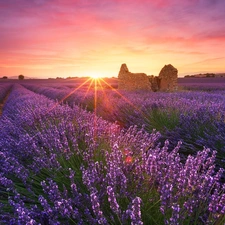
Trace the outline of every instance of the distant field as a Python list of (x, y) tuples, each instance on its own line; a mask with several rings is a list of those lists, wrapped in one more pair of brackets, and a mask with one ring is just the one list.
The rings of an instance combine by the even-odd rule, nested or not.
[[(178, 85), (180, 88), (183, 87), (187, 89), (196, 89), (200, 87), (207, 89), (208, 88), (214, 89), (216, 88), (221, 89), (225, 88), (225, 78), (178, 78)], [(47, 85), (52, 86), (56, 85), (57, 86), (60, 84), (67, 86), (74, 86), (74, 87), (81, 84), (85, 82), (88, 78), (77, 78), (73, 79), (30, 79), (24, 80), (10, 79), (6, 80), (0, 79), (0, 83), (16, 83), (25, 84), (34, 83), (40, 85)], [(107, 83), (115, 88), (117, 88), (118, 84), (118, 79), (116, 78), (104, 78), (104, 79)], [(84, 86), (88, 86), (91, 82), (87, 82)]]
[(206, 84), (215, 83), (221, 83), (225, 84), (225, 77), (220, 77), (222, 78), (178, 78), (178, 83), (181, 84), (199, 83), (205, 83), (203, 84), (208, 83)]
[(194, 90), (200, 89), (203, 90), (208, 90), (225, 89), (225, 78), (178, 78), (178, 83), (179, 87), (184, 87), (185, 89)]

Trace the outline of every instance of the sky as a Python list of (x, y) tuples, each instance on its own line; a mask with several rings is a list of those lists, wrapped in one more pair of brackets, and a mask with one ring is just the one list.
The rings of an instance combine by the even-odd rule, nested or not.
[(188, 74), (211, 72), (225, 72), (225, 0), (120, 0), (0, 0), (0, 76), (16, 76), (20, 74), (30, 77), (42, 78), (90, 76), (97, 75), (104, 77), (117, 77), (121, 64), (125, 62), (131, 72), (143, 72), (149, 75), (157, 76), (164, 65), (171, 64), (178, 69), (178, 76), (181, 77)]

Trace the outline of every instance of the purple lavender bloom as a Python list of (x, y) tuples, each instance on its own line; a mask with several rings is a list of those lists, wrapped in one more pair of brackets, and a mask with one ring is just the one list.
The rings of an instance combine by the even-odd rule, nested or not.
[(100, 224), (107, 224), (107, 221), (103, 214), (102, 209), (101, 211), (100, 204), (98, 198), (96, 194), (97, 193), (93, 191), (90, 195), (90, 197), (92, 205), (92, 209), (97, 219), (99, 225)]
[(180, 209), (181, 211), (179, 204), (173, 204), (172, 207), (173, 212), (172, 210), (172, 216), (169, 221), (169, 224), (172, 225), (178, 225), (180, 224), (179, 220), (180, 222)]
[(108, 200), (110, 204), (110, 208), (113, 209), (111, 210), (117, 214), (121, 213), (120, 212), (119, 206), (116, 199), (115, 194), (112, 187), (110, 186), (107, 187)]
[(140, 197), (136, 197), (136, 198), (132, 200), (132, 209), (130, 213), (131, 223), (131, 225), (143, 225), (143, 223), (141, 219), (141, 203), (142, 201)]

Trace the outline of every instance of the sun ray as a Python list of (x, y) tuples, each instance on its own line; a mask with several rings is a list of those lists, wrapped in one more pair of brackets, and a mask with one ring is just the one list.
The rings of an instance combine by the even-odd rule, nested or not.
[[(104, 95), (104, 99), (105, 97), (107, 101), (109, 101), (109, 97), (107, 95), (105, 91), (105, 87), (101, 84), (103, 83), (107, 86), (113, 91), (121, 97), (130, 105), (141, 114), (146, 117), (144, 113), (138, 108), (128, 99), (122, 94), (114, 88), (107, 82), (102, 78), (92, 78), (90, 77), (63, 98), (57, 102), (54, 106), (49, 109), (44, 115), (46, 115), (50, 112), (56, 107), (60, 104), (66, 99), (81, 88), (82, 87), (88, 82), (90, 81), (84, 96), (82, 99), (83, 99), (83, 101), (87, 94), (90, 90), (93, 84), (94, 84), (94, 107), (93, 111), (94, 116), (93, 123), (93, 128), (94, 126), (93, 132), (95, 140), (96, 140), (97, 136), (97, 123), (98, 113), (97, 109), (98, 105), (98, 87), (100, 87)], [(37, 133), (31, 138), (33, 138), (39, 134)]]
[(66, 99), (82, 87), (89, 81), (93, 78), (89, 78), (85, 81), (72, 91), (63, 98), (56, 103), (53, 107), (49, 109), (46, 113), (47, 114), (53, 110), (54, 108), (60, 104)]
[[(82, 87), (88, 82), (91, 81), (91, 82), (88, 87), (86, 92), (88, 92), (92, 84), (94, 79), (90, 78), (89, 78), (86, 80), (71, 92), (68, 94), (63, 98), (59, 101), (44, 114), (43, 116), (45, 116), (49, 113), (60, 104), (67, 98), (70, 96)], [(36, 137), (39, 133), (36, 133), (36, 134), (32, 136), (32, 139)]]
[(97, 91), (98, 93), (97, 80), (99, 79), (94, 79), (94, 138), (98, 137), (97, 136), (96, 129), (97, 131)]
[(91, 79), (91, 81), (84, 95), (82, 100), (84, 100), (90, 90), (91, 87), (94, 81), (94, 79)]
[(107, 82), (102, 78), (99, 79), (104, 82), (109, 88), (115, 92), (120, 96), (130, 105), (142, 115), (146, 118), (147, 118), (143, 111), (142, 111), (138, 108), (128, 99), (118, 91), (114, 88)]
[[(100, 79), (99, 78), (98, 83), (100, 87), (104, 97), (104, 101), (106, 104), (106, 106), (104, 106), (108, 109), (106, 110), (111, 110), (110, 107), (109, 101), (110, 103), (109, 98), (109, 97), (106, 93), (104, 88)], [(105, 100), (106, 98), (106, 102)]]

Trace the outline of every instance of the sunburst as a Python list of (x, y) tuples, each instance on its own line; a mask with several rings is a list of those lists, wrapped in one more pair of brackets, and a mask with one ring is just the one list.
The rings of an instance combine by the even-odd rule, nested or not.
[[(98, 114), (97, 108), (98, 106), (98, 100), (99, 90), (104, 95), (104, 99), (108, 102), (110, 102), (109, 96), (107, 95), (106, 90), (111, 90), (124, 99), (124, 101), (131, 105), (133, 109), (137, 111), (144, 116), (145, 116), (143, 112), (137, 107), (127, 98), (115, 88), (110, 85), (105, 79), (100, 77), (96, 75), (97, 76), (90, 77), (88, 78), (77, 87), (73, 89), (73, 90), (60, 100), (52, 107), (47, 111), (45, 115), (47, 114), (60, 104), (62, 103), (69, 97), (77, 91), (78, 91), (82, 88), (86, 88), (86, 90), (82, 99), (83, 102), (89, 92), (92, 92), (94, 96), (93, 102), (94, 107), (93, 110), (94, 118), (93, 116), (94, 134), (94, 138), (97, 138), (97, 132), (98, 120), (97, 122)], [(35, 134), (34, 137), (36, 136)]]

